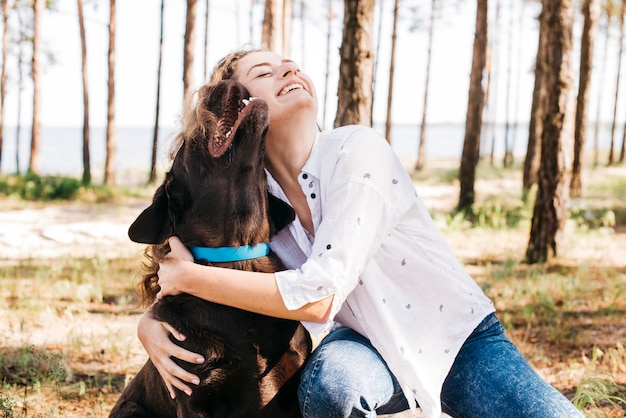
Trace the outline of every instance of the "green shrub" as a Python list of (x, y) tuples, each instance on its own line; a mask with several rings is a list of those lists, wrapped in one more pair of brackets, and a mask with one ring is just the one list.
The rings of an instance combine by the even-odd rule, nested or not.
[(7, 195), (16, 195), (25, 200), (56, 200), (71, 199), (75, 197), (81, 189), (82, 185), (78, 179), (62, 176), (41, 176), (34, 174), (28, 174), (21, 176), (0, 176), (0, 193)]

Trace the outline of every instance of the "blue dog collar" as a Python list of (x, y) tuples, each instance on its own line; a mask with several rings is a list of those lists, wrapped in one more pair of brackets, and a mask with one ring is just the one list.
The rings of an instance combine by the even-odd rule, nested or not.
[(205, 247), (188, 247), (193, 255), (195, 260), (199, 260), (203, 259), (209, 262), (228, 262), (248, 260), (265, 256), (269, 254), (269, 245), (266, 243), (262, 243), (252, 246), (230, 247), (219, 247), (215, 248)]

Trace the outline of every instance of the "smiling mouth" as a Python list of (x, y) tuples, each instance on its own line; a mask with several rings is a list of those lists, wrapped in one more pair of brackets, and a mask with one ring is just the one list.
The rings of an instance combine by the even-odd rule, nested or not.
[(298, 89), (304, 89), (303, 85), (299, 83), (293, 83), (288, 85), (280, 91), (279, 96), (282, 96), (290, 92), (291, 91)]

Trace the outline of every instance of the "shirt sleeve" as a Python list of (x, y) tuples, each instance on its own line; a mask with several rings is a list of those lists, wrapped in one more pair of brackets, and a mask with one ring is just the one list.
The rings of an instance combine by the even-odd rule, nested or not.
[[(300, 268), (277, 273), (276, 280), (287, 309), (296, 309), (308, 303), (320, 300), (330, 295), (334, 295), (330, 318), (334, 318), (350, 293), (358, 285), (359, 277), (364, 268), (373, 258), (385, 239), (391, 232), (406, 208), (411, 196), (415, 196), (415, 189), (406, 172), (386, 141), (371, 129), (363, 128), (355, 131), (339, 144), (334, 167), (328, 170), (322, 170), (323, 176), (330, 176), (326, 179), (320, 179), (324, 199), (322, 203), (322, 220), (315, 234), (315, 239), (310, 256)], [(326, 154), (319, 158), (329, 158)], [(325, 164), (332, 163), (326, 160)]]

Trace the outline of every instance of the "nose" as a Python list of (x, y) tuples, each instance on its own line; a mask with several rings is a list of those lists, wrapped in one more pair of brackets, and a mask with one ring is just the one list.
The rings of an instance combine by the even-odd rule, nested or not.
[(284, 78), (292, 74), (296, 74), (300, 71), (299, 70), (296, 64), (292, 62), (287, 62), (282, 65), (282, 67), (280, 73), (283, 79)]

